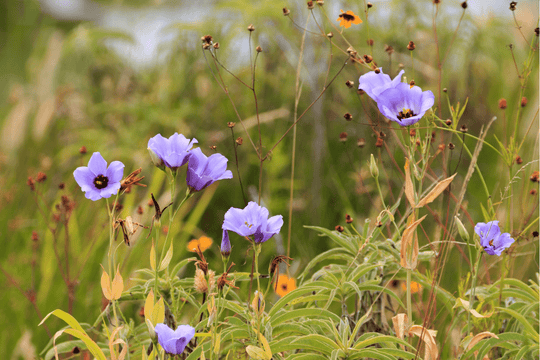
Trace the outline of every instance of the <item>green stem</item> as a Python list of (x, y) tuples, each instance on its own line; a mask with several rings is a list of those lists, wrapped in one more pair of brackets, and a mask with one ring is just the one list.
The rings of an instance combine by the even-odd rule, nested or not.
[(467, 336), (470, 332), (470, 313), (473, 308), (474, 308), (473, 305), (475, 296), (476, 284), (478, 276), (480, 263), (482, 258), (483, 253), (480, 249), (479, 251), (480, 251), (478, 255), (477, 254), (477, 259), (473, 276), (469, 302), (469, 307), (467, 325)]
[(411, 277), (412, 271), (411, 269), (407, 269), (407, 295), (406, 293), (407, 299), (406, 298), (407, 304), (407, 313), (409, 324), (412, 324), (412, 314), (411, 295)]

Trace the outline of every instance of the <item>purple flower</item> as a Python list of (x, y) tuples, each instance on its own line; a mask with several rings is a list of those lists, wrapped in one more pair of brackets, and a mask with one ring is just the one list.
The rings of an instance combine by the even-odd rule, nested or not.
[(378, 102), (378, 96), (384, 91), (390, 88), (397, 86), (401, 81), (401, 77), (405, 70), (401, 70), (397, 76), (392, 80), (389, 75), (383, 73), (382, 68), (378, 68), (382, 71), (378, 74), (374, 71), (369, 72), (363, 75), (359, 79), (359, 89), (365, 91), (367, 95), (371, 97), (374, 101)]
[(231, 171), (226, 169), (228, 160), (227, 158), (220, 154), (214, 154), (207, 158), (202, 152), (200, 148), (197, 148), (190, 151), (186, 180), (188, 186), (192, 192), (201, 190), (218, 180), (226, 179), (230, 179), (234, 176)]
[(509, 233), (502, 233), (498, 225), (499, 221), (491, 221), (486, 224), (481, 222), (476, 224), (475, 228), (475, 232), (480, 238), (480, 242), (485, 251), (490, 255), (495, 255), (500, 256), (503, 251), (511, 246), (511, 245), (515, 240), (511, 238)]
[(159, 134), (148, 140), (148, 149), (155, 165), (161, 168), (165, 166), (175, 170), (188, 162), (188, 156), (193, 145), (199, 142), (195, 139), (190, 140), (181, 134), (175, 133), (168, 139), (163, 137)]
[(73, 173), (76, 181), (87, 198), (94, 201), (104, 198), (108, 198), (117, 193), (121, 186), (120, 181), (122, 180), (123, 174), (124, 164), (119, 161), (113, 161), (107, 168), (107, 163), (99, 152), (94, 152), (90, 159), (87, 167), (78, 167)]
[(194, 336), (195, 332), (194, 328), (188, 325), (181, 325), (175, 330), (173, 330), (163, 323), (160, 323), (155, 326), (155, 331), (158, 336), (158, 341), (161, 346), (167, 353), (176, 355), (181, 354), (184, 350), (186, 346)]
[(222, 226), (223, 231), (223, 242), (228, 240), (228, 231), (232, 231), (241, 236), (253, 236), (254, 243), (261, 243), (266, 241), (279, 232), (283, 224), (283, 217), (279, 214), (268, 219), (269, 212), (266, 208), (260, 206), (254, 202), (249, 202), (245, 209), (231, 208), (227, 211), (224, 217), (224, 222)]
[(221, 241), (220, 251), (222, 255), (222, 256), (227, 257), (230, 255), (232, 249), (231, 248), (231, 244), (229, 238), (228, 232), (227, 230), (223, 230), (222, 243)]
[(434, 94), (430, 91), (426, 91), (422, 92), (421, 88), (417, 86), (412, 87), (408, 84), (404, 83), (400, 83), (393, 87), (389, 88), (380, 93), (377, 98), (377, 104), (380, 111), (384, 116), (390, 120), (395, 121), (402, 126), (409, 126), (419, 121), (428, 109), (432, 107), (434, 103)]

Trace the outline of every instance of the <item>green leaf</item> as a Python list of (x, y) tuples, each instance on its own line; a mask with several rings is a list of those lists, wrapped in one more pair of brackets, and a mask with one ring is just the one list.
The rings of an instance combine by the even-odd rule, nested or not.
[(525, 331), (532, 337), (533, 341), (539, 342), (538, 341), (540, 335), (535, 330), (533, 327), (527, 320), (524, 316), (517, 312), (511, 309), (507, 308), (501, 308), (497, 307), (496, 309), (497, 309), (508, 314), (516, 319), (519, 323), (523, 325)]
[[(70, 340), (72, 341), (67, 341), (56, 345), (56, 348), (59, 354), (66, 353), (71, 353), (74, 348), (76, 347), (84, 349), (86, 349), (86, 346), (82, 340)], [(44, 359), (53, 359), (55, 354), (54, 349), (53, 347), (46, 352)]]
[(65, 321), (72, 328), (79, 331), (80, 332), (85, 335), (87, 335), (86, 333), (77, 320), (71, 315), (62, 310), (58, 309), (57, 309), (47, 314), (43, 320), (37, 325), (39, 326), (43, 324), (49, 316), (53, 315)]
[(341, 234), (339, 232), (330, 230), (325, 228), (314, 226), (309, 226), (305, 225), (304, 228), (312, 229), (317, 231), (323, 235), (328, 237), (334, 241), (339, 245), (348, 250), (353, 256), (357, 253), (359, 249), (358, 244), (357, 246), (358, 241), (351, 241), (354, 237)]
[(170, 247), (162, 261), (159, 268), (159, 271), (161, 271), (167, 268), (172, 258), (173, 254), (173, 243), (172, 241)]
[(287, 321), (303, 317), (320, 317), (327, 318), (331, 319), (337, 323), (340, 321), (340, 317), (329, 311), (323, 309), (309, 308), (304, 309), (299, 309), (293, 310), (286, 312), (281, 312), (277, 314), (270, 319), (272, 326), (276, 326)]
[[(54, 343), (57, 338), (65, 332), (83, 341), (87, 348), (92, 354), (94, 356), (99, 360), (107, 360), (106, 356), (96, 343), (83, 331), (82, 332), (76, 329), (69, 328), (68, 329), (57, 331), (53, 338), (53, 347), (57, 346)], [(53, 351), (54, 353), (54, 348)]]
[(270, 345), (273, 353), (291, 350), (312, 350), (320, 352), (326, 355), (330, 355), (332, 351), (338, 349), (337, 344), (332, 341), (326, 337), (321, 335), (315, 334), (299, 337), (291, 337), (285, 338), (277, 342), (272, 342)]
[(175, 266), (171, 272), (171, 276), (176, 276), (182, 267), (186, 266), (190, 261), (194, 261), (193, 262), (197, 260), (195, 257), (190, 257), (192, 258), (188, 258), (181, 261), (177, 264)]
[(309, 262), (302, 273), (297, 277), (300, 279), (304, 278), (317, 264), (323, 261), (328, 260), (343, 260), (347, 262), (347, 263), (351, 262), (354, 258), (346, 253), (344, 253), (346, 249), (340, 248), (333, 248), (322, 253), (318, 255)]
[(201, 356), (203, 350), (202, 346), (199, 346), (188, 356), (186, 360), (198, 360)]

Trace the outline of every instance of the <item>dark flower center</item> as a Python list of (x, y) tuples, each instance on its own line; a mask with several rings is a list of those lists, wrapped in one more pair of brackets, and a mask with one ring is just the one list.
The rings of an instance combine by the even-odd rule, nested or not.
[(106, 176), (102, 175), (98, 175), (94, 180), (94, 182), (93, 182), (97, 189), (102, 189), (107, 187), (109, 179)]
[(493, 246), (493, 241), (495, 240), (490, 240), (489, 243), (490, 246)]
[(287, 284), (282, 284), (281, 286), (284, 291), (286, 291), (288, 287)]
[(397, 118), (400, 120), (406, 118), (410, 118), (417, 115), (410, 109), (403, 108), (403, 110), (398, 113)]
[(352, 21), (356, 18), (354, 17), (356, 16), (348, 14), (344, 13), (340, 14), (339, 17), (340, 17), (347, 21)]

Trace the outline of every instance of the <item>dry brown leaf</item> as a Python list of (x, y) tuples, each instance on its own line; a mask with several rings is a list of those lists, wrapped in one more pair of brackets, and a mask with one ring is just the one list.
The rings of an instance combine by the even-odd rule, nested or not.
[[(405, 333), (405, 329), (408, 323), (408, 318), (406, 314), (402, 313), (397, 315), (393, 317), (392, 316), (392, 320), (395, 332), (397, 337), (403, 340), (404, 338)], [(405, 349), (403, 345), (402, 344), (401, 346), (404, 351)]]
[(101, 285), (102, 291), (106, 299), (110, 300), (109, 301), (113, 300), (110, 277), (102, 266), (103, 271), (101, 279)]
[[(409, 224), (405, 230), (402, 235), (401, 244), (401, 249), (400, 256), (401, 258), (400, 265), (406, 269), (412, 269), (416, 268), (419, 249), (418, 248), (418, 242), (414, 235), (417, 226), (424, 220), (427, 215), (425, 215), (421, 218), (415, 221), (414, 220), (414, 213), (409, 217), (408, 222)], [(408, 249), (412, 246), (412, 249)]]
[(414, 209), (416, 205), (415, 203), (414, 190), (411, 178), (410, 169), (410, 165), (409, 160), (410, 159), (406, 158), (406, 162), (404, 167), (405, 171), (405, 194), (409, 202)]
[(494, 313), (492, 312), (486, 315), (483, 315), (477, 312), (476, 310), (472, 309), (469, 310), (470, 306), (469, 301), (460, 298), (456, 298), (456, 303), (453, 308), (459, 307), (461, 306), (467, 311), (471, 313), (474, 317), (479, 318), (487, 318), (489, 317)]
[(490, 332), (485, 331), (487, 332), (482, 332), (474, 336), (469, 343), (467, 349), (470, 349), (480, 341), (484, 339), (492, 337), (498, 339), (500, 338), (495, 334)]
[(437, 183), (433, 189), (422, 199), (419, 202), (416, 206), (418, 208), (425, 206), (425, 205), (430, 203), (436, 199), (446, 188), (454, 178), (457, 174), (457, 173)]
[(424, 329), (423, 326), (417, 325), (412, 325), (409, 330), (409, 335), (413, 334), (419, 337), (423, 340), (426, 345), (425, 347), (424, 360), (436, 360), (438, 357), (438, 351), (435, 340), (436, 332), (435, 330)]
[(123, 283), (123, 279), (119, 272), (119, 266), (118, 268), (112, 283), (112, 293), (113, 300), (116, 300), (120, 298), (124, 287)]

